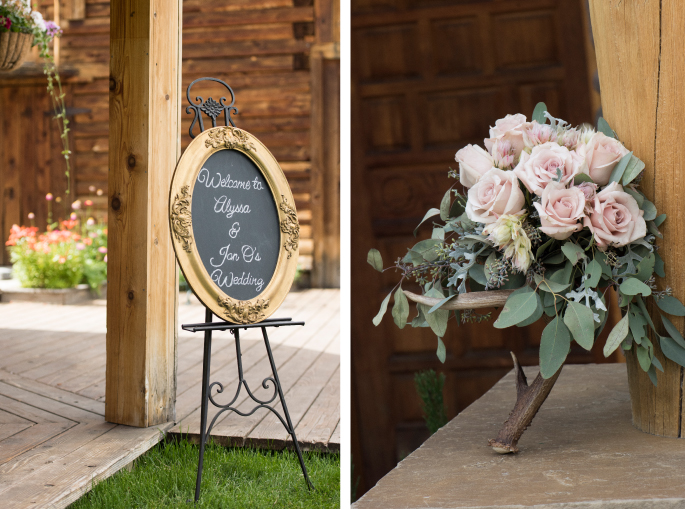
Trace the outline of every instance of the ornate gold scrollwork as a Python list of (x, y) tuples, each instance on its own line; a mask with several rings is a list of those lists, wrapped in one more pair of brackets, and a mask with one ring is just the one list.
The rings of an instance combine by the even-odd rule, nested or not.
[(192, 251), (191, 245), (193, 241), (191, 229), (191, 198), (188, 185), (184, 185), (181, 189), (181, 195), (177, 194), (174, 199), (170, 216), (171, 220), (172, 230), (178, 241), (182, 243), (183, 250), (189, 253)]
[(205, 145), (208, 149), (210, 146), (215, 149), (220, 147), (224, 147), (228, 149), (242, 149), (246, 151), (255, 151), (255, 147), (254, 145), (246, 133), (240, 129), (229, 126), (210, 130), (208, 133), (208, 138), (205, 142)]
[(269, 299), (258, 299), (254, 302), (246, 301), (235, 301), (227, 297), (219, 296), (217, 300), (218, 304), (225, 309), (224, 314), (227, 319), (234, 323), (255, 323), (263, 320), (266, 317), (264, 312), (269, 305)]
[(282, 201), (279, 206), (280, 210), (286, 214), (286, 218), (282, 220), (280, 224), (282, 232), (286, 235), (286, 239), (284, 243), (284, 247), (288, 252), (287, 258), (290, 259), (293, 253), (297, 252), (299, 245), (299, 234), (300, 228), (295, 209), (289, 204), (286, 198), (282, 195)]

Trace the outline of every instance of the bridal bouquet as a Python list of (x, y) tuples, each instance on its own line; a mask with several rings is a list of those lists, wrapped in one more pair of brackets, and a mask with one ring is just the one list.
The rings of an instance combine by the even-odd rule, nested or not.
[[(393, 320), (401, 328), (407, 324), (409, 310), (407, 295), (400, 287), (405, 278), (419, 283), (423, 291), (412, 326), (431, 328), (438, 337), (437, 356), (444, 362), (446, 352), (442, 339), (451, 316), (458, 322), (487, 320), (490, 315), (448, 304), (471, 292), (510, 290), (494, 327), (526, 326), (546, 316), (548, 322), (540, 341), (540, 373), (545, 380), (558, 373), (568, 354), (572, 339), (589, 351), (607, 323), (607, 290), (615, 288), (623, 317), (612, 329), (602, 351), (607, 357), (620, 347), (625, 351), (635, 349), (640, 365), (656, 386), (656, 369), (663, 371), (648, 332), (650, 328), (664, 355), (685, 367), (685, 339), (666, 315), (685, 316), (685, 306), (666, 289), (658, 292), (654, 276), (664, 277), (664, 264), (655, 241), (662, 236), (658, 228), (666, 219), (639, 189), (645, 164), (624, 146), (602, 118), (598, 130), (588, 127), (573, 127), (547, 113), (545, 104), (539, 103), (530, 122), (520, 113), (497, 120), (483, 146), (469, 145), (456, 152), (459, 171), (449, 171), (465, 189), (464, 195), (454, 185), (443, 197), (439, 208), (429, 210), (421, 223), (435, 217), (432, 238), (419, 242), (392, 266), (403, 274), (394, 292)], [(656, 328), (646, 306), (651, 297), (660, 311), (663, 328)], [(378, 270), (383, 270), (380, 253), (372, 248), (367, 261)], [(374, 322), (377, 326), (386, 311), (393, 291), (385, 299)]]

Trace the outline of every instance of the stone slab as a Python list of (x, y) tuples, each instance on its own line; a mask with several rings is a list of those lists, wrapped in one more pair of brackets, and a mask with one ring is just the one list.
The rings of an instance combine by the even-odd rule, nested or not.
[[(566, 366), (547, 400), (519, 443), (520, 453), (513, 455), (497, 455), (487, 445), (488, 439), (493, 438), (513, 407), (516, 398), (513, 371), (508, 374), (487, 393), (441, 429), (404, 460), (353, 506), (357, 509), (439, 509), (590, 508), (594, 509), (685, 508), (685, 440), (652, 436), (632, 427), (630, 401), (625, 364), (593, 365)], [(537, 368), (525, 368), (530, 381), (537, 373)]]

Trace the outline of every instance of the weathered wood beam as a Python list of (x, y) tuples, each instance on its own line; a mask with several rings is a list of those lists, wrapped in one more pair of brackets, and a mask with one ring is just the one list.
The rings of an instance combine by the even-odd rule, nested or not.
[(173, 420), (176, 385), (176, 325), (177, 271), (169, 232), (168, 195), (171, 178), (180, 153), (180, 117), (181, 1), (167, 2), (160, 0), (113, 0), (111, 4), (109, 134), (109, 218), (106, 419), (111, 422), (144, 427)]
[[(682, 248), (685, 226), (681, 197), (685, 194), (685, 146), (679, 142), (679, 134), (685, 114), (685, 61), (682, 56), (682, 49), (685, 45), (685, 4), (677, 0), (647, 0), (643, 2), (622, 2), (615, 0), (590, 0), (590, 9), (600, 82), (603, 115), (623, 143), (646, 163), (641, 185), (648, 198), (656, 204), (660, 213), (667, 213), (667, 219), (661, 228), (664, 238), (657, 243), (660, 247), (659, 253), (664, 260), (666, 276), (656, 281), (660, 290), (670, 286), (681, 301), (685, 298), (685, 252)], [(658, 387), (654, 387), (646, 374), (640, 368), (633, 349), (627, 356), (634, 426), (652, 434), (677, 437), (683, 436), (682, 423), (685, 406), (681, 405), (683, 368), (664, 357), (660, 350), (658, 337), (651, 337), (655, 353), (665, 370), (663, 374), (657, 370)], [(672, 321), (680, 331), (684, 331), (682, 318), (673, 317)], [(655, 324), (659, 327), (662, 321), (653, 313)]]

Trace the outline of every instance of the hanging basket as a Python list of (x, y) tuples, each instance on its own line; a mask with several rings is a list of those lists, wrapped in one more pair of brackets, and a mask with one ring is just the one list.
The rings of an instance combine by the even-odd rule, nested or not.
[(0, 70), (5, 72), (14, 70), (20, 66), (26, 58), (32, 46), (33, 34), (29, 34), (17, 32), (4, 32), (0, 34)]

